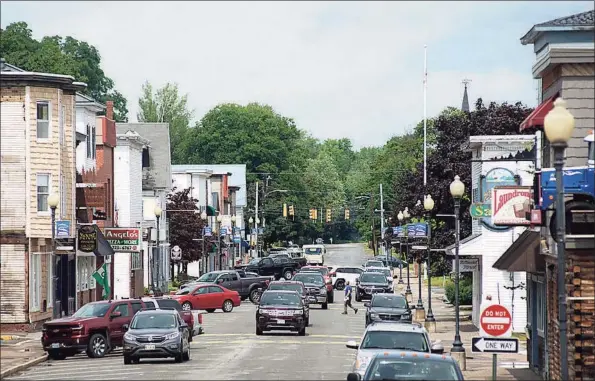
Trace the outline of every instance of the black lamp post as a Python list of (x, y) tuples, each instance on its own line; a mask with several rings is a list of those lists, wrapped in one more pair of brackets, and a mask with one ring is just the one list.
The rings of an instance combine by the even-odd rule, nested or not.
[(570, 139), (575, 126), (575, 121), (573, 116), (566, 108), (566, 102), (561, 98), (557, 98), (554, 103), (554, 107), (546, 116), (544, 120), (544, 129), (546, 136), (554, 150), (554, 164), (556, 180), (556, 228), (557, 274), (558, 308), (560, 356), (560, 379), (565, 380), (569, 380), (568, 367), (568, 349), (566, 299), (566, 285), (565, 272), (566, 268), (565, 251), (566, 213), (565, 209), (563, 179), (564, 153), (567, 143)]
[(219, 215), (216, 217), (217, 225), (218, 246), (217, 255), (218, 256), (217, 261), (218, 266), (217, 270), (221, 270), (222, 269), (222, 265), (221, 254), (222, 253), (221, 248), (221, 227), (222, 217), (223, 216)]
[(58, 282), (57, 261), (57, 257), (55, 253), (55, 229), (56, 231), (55, 223), (56, 209), (60, 201), (60, 197), (56, 194), (48, 195), (47, 203), (50, 208), (51, 212), (51, 229), (52, 245), (51, 260), (52, 282), (52, 298), (53, 318), (56, 319), (60, 317), (61, 313), (58, 306)]
[(153, 259), (154, 269), (154, 278), (155, 286), (154, 284), (153, 289), (154, 293), (156, 287), (160, 292), (161, 270), (162, 272), (161, 265), (162, 265), (160, 241), (160, 218), (162, 214), (162, 210), (159, 206), (155, 206), (154, 210), (154, 214), (156, 217), (156, 258)]
[(208, 217), (206, 211), (203, 211), (200, 216), (201, 220), (203, 221), (202, 234), (202, 266), (203, 270), (201, 275), (207, 272), (208, 272), (208, 258), (205, 252), (206, 243), (205, 241), (206, 239), (205, 234), (206, 222)]
[(434, 201), (429, 193), (424, 200), (424, 208), (426, 212), (426, 222), (428, 227), (427, 234), (427, 263), (428, 285), (428, 307), (427, 314), (425, 319), (426, 323), (426, 328), (431, 332), (436, 332), (436, 323), (435, 318), (433, 314), (431, 300), (432, 291), (431, 288), (431, 279), (432, 275), (431, 270), (431, 247), (430, 249), (431, 236), (430, 215), (431, 211), (434, 207)]
[(459, 255), (460, 239), (459, 235), (460, 231), (460, 220), (459, 216), (460, 212), (460, 201), (465, 191), (465, 187), (458, 174), (450, 185), (450, 192), (454, 200), (454, 204), (455, 210), (454, 214), (455, 222), (455, 284), (455, 335), (453, 344), (451, 350), (451, 355), (457, 356), (456, 357), (462, 370), (466, 370), (466, 361), (465, 350), (460, 336), (459, 285), (460, 278), (459, 265)]
[[(409, 244), (408, 239), (409, 241), (407, 225), (405, 225), (404, 237), (405, 239), (405, 252), (407, 267), (406, 276), (407, 274), (407, 285), (405, 294), (408, 301), (411, 302), (412, 296), (412, 291), (410, 286), (410, 282), (409, 249)], [(410, 216), (407, 206), (403, 212), (403, 218), (406, 222)]]

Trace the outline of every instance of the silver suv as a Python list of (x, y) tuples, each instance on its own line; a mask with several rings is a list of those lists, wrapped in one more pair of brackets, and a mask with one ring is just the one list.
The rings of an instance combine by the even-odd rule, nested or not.
[(363, 335), (361, 342), (351, 341), (347, 341), (346, 347), (357, 350), (355, 361), (351, 370), (358, 373), (363, 376), (372, 358), (378, 353), (382, 353), (388, 350), (399, 350), (442, 354), (444, 349), (440, 342), (431, 343), (429, 337), (427, 330), (419, 323), (379, 322), (374, 322), (368, 326)]

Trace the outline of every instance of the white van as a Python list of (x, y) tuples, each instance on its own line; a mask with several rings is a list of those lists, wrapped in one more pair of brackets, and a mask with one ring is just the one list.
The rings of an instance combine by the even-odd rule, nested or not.
[(318, 244), (313, 245), (303, 245), (303, 254), (306, 259), (308, 265), (324, 265), (324, 254), (326, 253), (326, 249), (324, 245)]

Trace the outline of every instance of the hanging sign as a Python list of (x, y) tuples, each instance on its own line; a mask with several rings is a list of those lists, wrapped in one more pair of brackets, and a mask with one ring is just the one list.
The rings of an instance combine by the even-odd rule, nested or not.
[(93, 225), (83, 225), (78, 230), (78, 250), (82, 251), (87, 253), (96, 251), (97, 247), (98, 233)]

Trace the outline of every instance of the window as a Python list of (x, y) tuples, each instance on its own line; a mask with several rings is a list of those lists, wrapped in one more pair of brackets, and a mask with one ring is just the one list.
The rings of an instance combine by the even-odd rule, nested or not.
[(55, 258), (53, 256), (49, 255), (47, 261), (47, 267), (48, 271), (47, 272), (48, 276), (47, 293), (47, 300), (48, 308), (53, 305), (53, 262)]
[(124, 304), (120, 304), (115, 307), (113, 311), (114, 312), (119, 312), (121, 313), (121, 317), (128, 317), (129, 315), (128, 303)]
[(150, 167), (150, 162), (149, 149), (148, 147), (144, 147), (142, 151), (142, 168), (146, 168)]
[(65, 120), (65, 106), (62, 106), (61, 109), (59, 121), (59, 137), (60, 145), (64, 145), (65, 143), (65, 130), (64, 126)]
[(229, 275), (231, 276), (231, 281), (235, 281), (239, 280), (237, 274), (233, 274)]
[(82, 257), (78, 257), (77, 268), (79, 282), (78, 283), (77, 291), (85, 291), (89, 289), (89, 279), (91, 275), (89, 271), (89, 265), (90, 257), (84, 257), (80, 256)]
[(219, 201), (219, 194), (216, 192), (212, 192), (212, 204), (218, 212), (220, 210)]
[(210, 286), (209, 285), (208, 290), (209, 288), (208, 293), (221, 293), (224, 291), (219, 287), (214, 286)]
[(49, 102), (37, 102), (37, 139), (49, 139), (49, 119), (50, 121), (49, 112)]
[(146, 301), (145, 303), (144, 301), (146, 308), (155, 308), (155, 304), (151, 301)]
[(49, 210), (48, 202), (48, 197), (50, 193), (50, 174), (40, 174), (38, 173), (36, 177), (37, 179), (37, 212), (48, 212)]
[(94, 277), (92, 275), (95, 271), (97, 267), (96, 258), (94, 255), (93, 257), (89, 257), (89, 263), (88, 272), (89, 276), (88, 279), (89, 285), (89, 289), (95, 289), (96, 287), (96, 281)]
[(87, 158), (91, 158), (92, 157), (91, 148), (91, 135), (92, 133), (91, 126), (87, 124), (86, 129), (86, 144), (87, 152), (86, 156)]
[(142, 268), (141, 255), (141, 253), (137, 252), (131, 254), (131, 270), (138, 270)]
[(206, 294), (208, 291), (208, 287), (202, 287), (195, 290), (193, 294), (196, 295)]
[(60, 179), (60, 215), (62, 218), (66, 217), (66, 183), (65, 176), (61, 174)]
[(41, 280), (41, 253), (32, 253), (31, 258), (30, 270), (31, 294), (31, 311), (40, 311), (40, 302)]
[(545, 335), (545, 327), (547, 315), (546, 310), (546, 288), (544, 283), (539, 282), (535, 282), (534, 285), (537, 286), (536, 292), (536, 296), (535, 307), (537, 310), (537, 327), (538, 335), (544, 337)]
[(96, 127), (94, 126), (92, 127), (91, 138), (91, 157), (92, 159), (96, 159)]
[(142, 309), (142, 304), (137, 302), (132, 302), (131, 304), (133, 316), (135, 314)]

